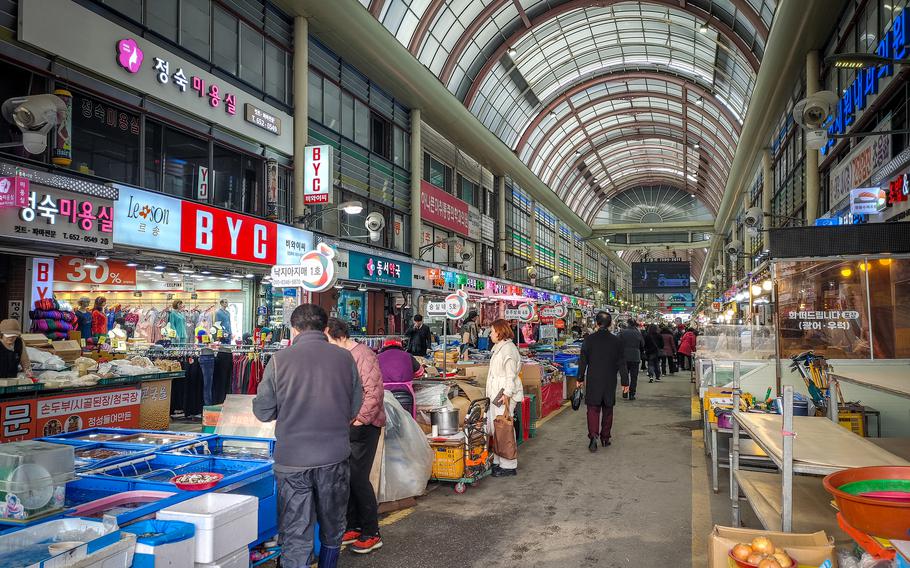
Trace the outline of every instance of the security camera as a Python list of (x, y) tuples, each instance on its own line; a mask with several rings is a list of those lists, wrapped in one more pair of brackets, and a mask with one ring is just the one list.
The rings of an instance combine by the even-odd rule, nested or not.
[(47, 135), (60, 121), (65, 115), (67, 109), (65, 103), (57, 96), (50, 94), (11, 98), (4, 102), (0, 111), (6, 120), (14, 124), (22, 131), (23, 137), (22, 144), (30, 154), (39, 154), (44, 152), (47, 146)]
[(826, 120), (833, 112), (838, 102), (838, 96), (834, 93), (830, 91), (820, 91), (797, 102), (792, 112), (795, 121), (802, 127), (810, 131), (824, 130)]
[(527, 269), (527, 273), (529, 278), (534, 279), (537, 277), (537, 271), (535, 267), (530, 265)]
[(379, 232), (384, 228), (385, 224), (385, 220), (382, 214), (378, 212), (373, 212), (366, 216), (365, 223), (365, 227), (371, 232)]
[(733, 256), (737, 255), (741, 252), (742, 248), (742, 242), (738, 240), (734, 240), (729, 243), (725, 246), (725, 252), (729, 255)]
[(473, 253), (469, 251), (465, 251), (461, 253), (461, 261), (464, 262), (469, 262), (471, 261), (473, 257)]
[(762, 209), (759, 207), (752, 207), (746, 211), (743, 221), (744, 225), (748, 228), (760, 228), (764, 217)]
[(746, 235), (751, 238), (755, 238), (759, 235), (759, 231), (760, 230), (755, 227), (747, 227), (746, 230)]
[(817, 130), (806, 130), (804, 138), (807, 148), (817, 150), (822, 148), (828, 143), (828, 135), (827, 131), (823, 129)]

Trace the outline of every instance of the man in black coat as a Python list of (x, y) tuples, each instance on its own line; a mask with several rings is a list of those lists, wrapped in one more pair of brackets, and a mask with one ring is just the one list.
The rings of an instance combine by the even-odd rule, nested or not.
[(415, 323), (404, 333), (408, 339), (407, 353), (423, 357), (427, 357), (427, 352), (432, 342), (432, 333), (428, 327), (423, 324), (423, 318), (421, 314), (416, 314), (413, 319)]
[(613, 408), (616, 400), (617, 374), (619, 374), (624, 387), (629, 385), (628, 371), (624, 355), (624, 347), (621, 339), (611, 333), (609, 329), (613, 320), (609, 313), (601, 311), (596, 316), (597, 331), (586, 338), (583, 343), (579, 360), (578, 377), (578, 386), (582, 387), (587, 384), (585, 399), (587, 414), (589, 449), (593, 453), (597, 450), (597, 439), (600, 439), (602, 446), (609, 446), (613, 419)]

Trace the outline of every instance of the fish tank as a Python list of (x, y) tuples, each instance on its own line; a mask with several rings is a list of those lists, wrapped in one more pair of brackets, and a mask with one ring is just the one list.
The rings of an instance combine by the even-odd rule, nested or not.
[(89, 548), (94, 552), (120, 541), (120, 531), (114, 526), (105, 524), (99, 521), (72, 518), (53, 520), (12, 531), (0, 535), (0, 566), (7, 568), (31, 568), (37, 566), (69, 566), (76, 565), (89, 554)]
[(66, 484), (75, 478), (75, 467), (74, 448), (70, 446), (32, 440), (0, 444), (0, 522), (9, 523), (26, 523), (35, 519), (53, 514), (63, 509), (65, 500)]
[(201, 433), (166, 431), (108, 428), (91, 428), (73, 432), (63, 433), (42, 439), (46, 441), (52, 441), (57, 443), (80, 444), (99, 442), (114, 442), (154, 448), (163, 448), (178, 444), (184, 443), (210, 436)]
[(216, 436), (203, 440), (198, 440), (178, 445), (167, 451), (167, 453), (186, 455), (196, 455), (211, 456), (232, 459), (267, 460), (271, 460), (276, 440), (241, 436), (214, 435)]

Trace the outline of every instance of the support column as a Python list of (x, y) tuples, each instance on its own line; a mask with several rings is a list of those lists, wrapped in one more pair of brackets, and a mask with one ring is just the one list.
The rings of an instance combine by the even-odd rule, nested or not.
[[(817, 150), (806, 148), (806, 173), (805, 177), (806, 183), (806, 204), (805, 213), (806, 225), (813, 225), (818, 215), (820, 189), (818, 163), (820, 154)], [(807, 97), (819, 92), (819, 51), (810, 51), (806, 57)]]
[(497, 207), (497, 238), (498, 264), (496, 272), (500, 274), (500, 277), (505, 278), (508, 276), (503, 266), (506, 262), (507, 241), (506, 228), (506, 201), (505, 176), (497, 176), (496, 181)]
[(422, 128), (420, 109), (412, 109), (410, 115), (411, 134), (410, 141), (410, 154), (411, 176), (410, 182), (411, 196), (411, 256), (416, 259), (420, 259), (420, 253), (422, 229), (422, 218), (420, 205), (423, 157), (421, 132)]
[[(753, 238), (749, 235), (748, 230), (744, 228), (743, 231), (743, 243), (744, 265), (744, 269), (747, 274), (751, 272), (753, 264), (752, 243)], [(750, 191), (746, 191), (743, 195), (743, 210), (746, 211), (750, 208), (751, 202)]]
[(290, 208), (292, 220), (304, 214), (304, 173), (305, 149), (308, 138), (308, 20), (302, 16), (296, 16), (294, 20), (293, 87), (294, 121), (294, 165), (292, 203)]
[[(763, 228), (768, 229), (776, 225), (772, 216), (772, 200), (774, 189), (771, 149), (766, 147), (762, 153), (762, 169), (763, 181), (761, 205), (763, 216)], [(763, 250), (768, 250), (767, 232), (762, 232), (763, 246)]]

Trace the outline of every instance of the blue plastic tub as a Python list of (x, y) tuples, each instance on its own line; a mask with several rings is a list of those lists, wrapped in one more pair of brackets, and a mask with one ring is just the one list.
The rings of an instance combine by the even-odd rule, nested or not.
[(166, 453), (177, 454), (204, 455), (230, 459), (270, 460), (274, 452), (275, 440), (271, 439), (237, 436), (216, 435), (204, 439), (185, 442), (166, 450)]
[(72, 432), (64, 433), (40, 439), (43, 441), (79, 445), (102, 442), (112, 442), (138, 447), (162, 450), (171, 448), (177, 445), (195, 441), (213, 436), (212, 434), (205, 434), (189, 432), (163, 431), (113, 428), (91, 428)]
[(123, 531), (138, 535), (132, 568), (154, 568), (156, 556), (161, 557), (173, 556), (174, 552), (167, 552), (168, 547), (184, 548), (178, 544), (194, 538), (195, 532), (195, 526), (190, 523), (180, 521), (160, 520), (143, 520), (124, 528)]

